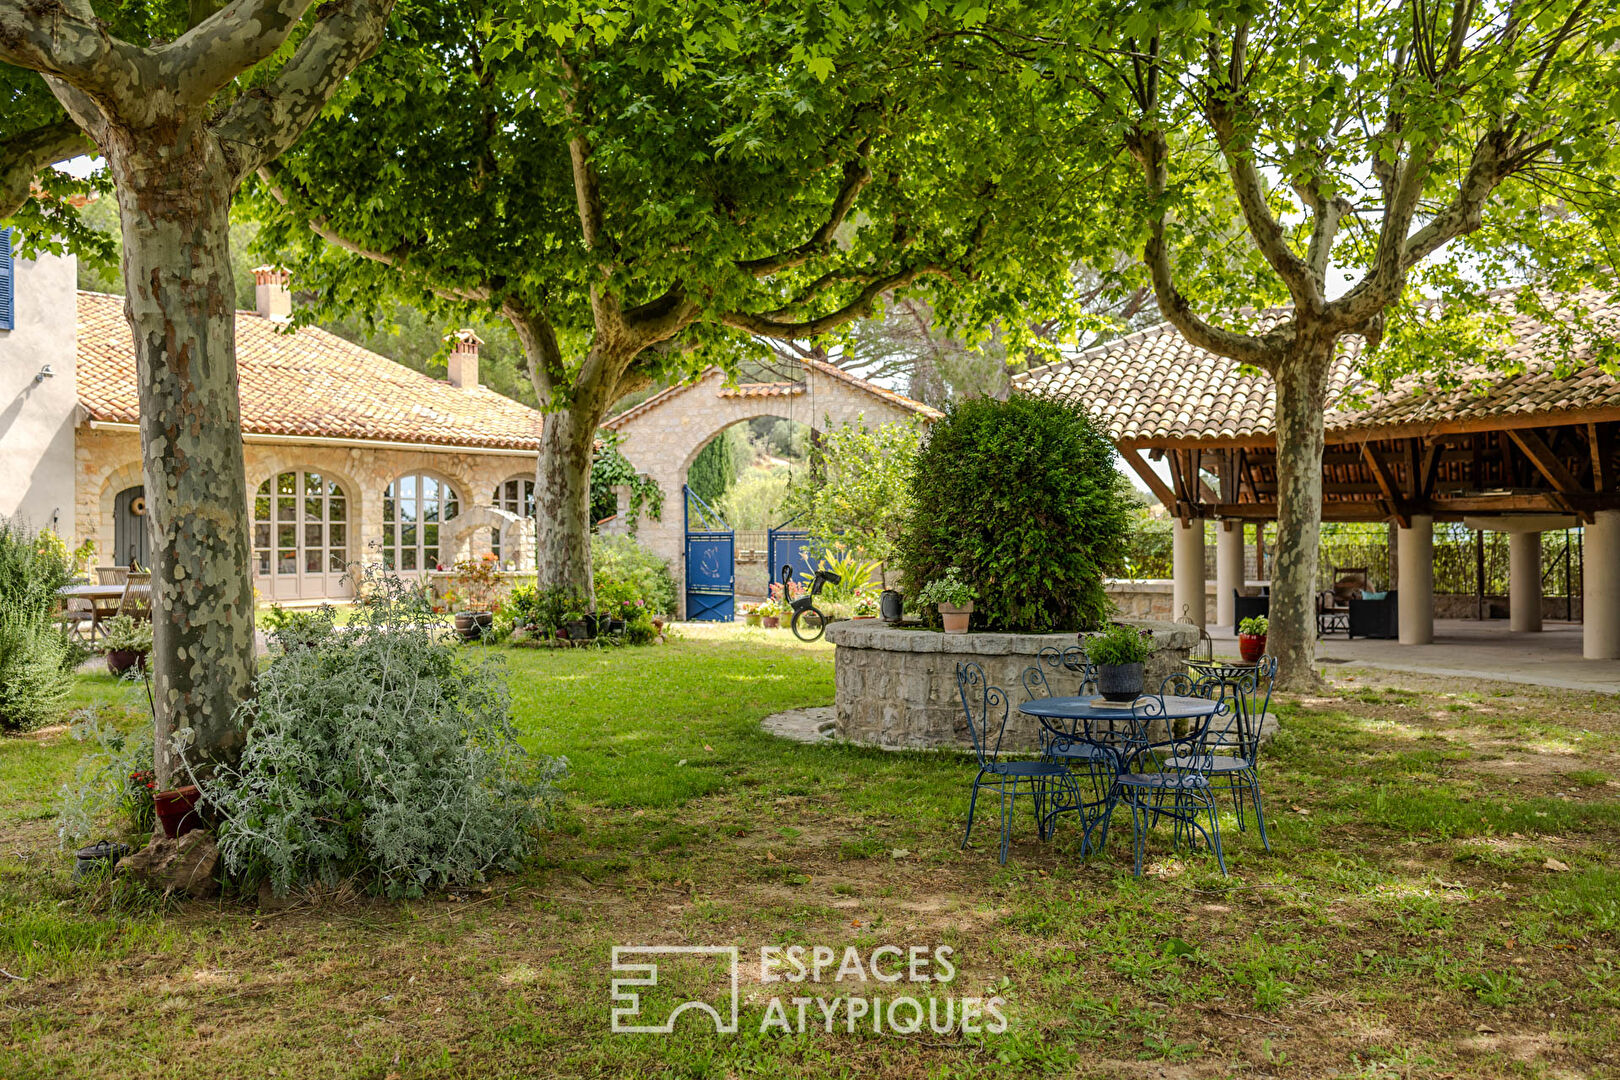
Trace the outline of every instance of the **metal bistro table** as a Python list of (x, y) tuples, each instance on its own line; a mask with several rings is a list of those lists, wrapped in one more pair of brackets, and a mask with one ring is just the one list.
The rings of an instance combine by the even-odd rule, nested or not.
[(1075, 810), (1082, 818), (1082, 854), (1090, 854), (1092, 828), (1100, 828), (1097, 850), (1106, 844), (1108, 825), (1118, 795), (1114, 780), (1129, 762), (1134, 748), (1150, 741), (1142, 726), (1158, 721), (1171, 725), (1180, 720), (1207, 720), (1219, 710), (1219, 701), (1199, 697), (1149, 695), (1138, 699), (1135, 708), (1111, 704), (1097, 704), (1098, 695), (1033, 698), (1019, 706), (1020, 713), (1037, 718), (1048, 735), (1048, 755), (1071, 766), (1071, 771), (1079, 766), (1090, 779), (1093, 798), (1071, 806), (1057, 806), (1051, 814)]

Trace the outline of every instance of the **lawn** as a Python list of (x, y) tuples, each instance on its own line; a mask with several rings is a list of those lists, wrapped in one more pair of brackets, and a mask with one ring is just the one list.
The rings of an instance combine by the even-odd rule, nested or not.
[[(1285, 703), (1263, 770), (1275, 853), (1223, 820), (1230, 878), (1204, 856), (1172, 857), (1160, 836), (1143, 880), (1131, 877), (1128, 844), (1082, 863), (1072, 825), (1043, 846), (1024, 816), (1007, 868), (994, 861), (994, 816), (982, 817), (969, 850), (958, 850), (971, 770), (963, 756), (791, 743), (760, 731), (759, 720), (781, 709), (831, 703), (832, 651), (777, 632), (709, 629), (651, 650), (507, 651), (520, 726), (531, 750), (568, 757), (567, 801), (529, 868), (485, 887), (403, 904), (339, 894), (262, 908), (254, 898), (178, 903), (72, 886), (53, 838), (54, 792), (72, 768), (77, 747), (59, 731), (0, 741), (0, 1077), (171, 1077), (806, 1076), (1612, 1076), (1620, 1049), (1620, 698), (1397, 677), (1345, 676), (1331, 696)], [(823, 1027), (813, 1004), (807, 1034), (759, 1030), (772, 994), (894, 996), (894, 984), (824, 983), (809, 990), (759, 982), (759, 947), (784, 943), (872, 952), (886, 944), (952, 948), (956, 977), (932, 994), (1003, 999), (1008, 1031), (964, 1036)], [(704, 1016), (684, 1016), (672, 1037), (609, 1033), (611, 947), (643, 944), (741, 946), (740, 1033), (717, 1036)], [(81, 677), (80, 701), (115, 700), (122, 691), (102, 677)], [(669, 962), (666, 978), (711, 989), (712, 970)], [(675, 1000), (663, 985), (647, 995), (649, 1014)]]

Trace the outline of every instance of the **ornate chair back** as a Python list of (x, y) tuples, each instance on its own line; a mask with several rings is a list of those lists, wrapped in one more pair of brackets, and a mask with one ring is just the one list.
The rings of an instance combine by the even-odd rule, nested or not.
[(1258, 757), (1261, 728), (1269, 706), (1277, 663), (1274, 656), (1263, 655), (1258, 665), (1213, 665), (1205, 669), (1198, 691), (1201, 696), (1219, 697), (1227, 704), (1227, 711), (1211, 721), (1206, 741), (1212, 755), (1239, 758), (1252, 766)]
[[(1230, 707), (1225, 699), (1224, 688), (1217, 680), (1196, 679), (1182, 671), (1166, 677), (1157, 694), (1145, 694), (1133, 703), (1131, 713), (1135, 730), (1129, 744), (1124, 750), (1122, 771), (1133, 773), (1170, 773), (1172, 758), (1180, 770), (1209, 771), (1214, 755), (1207, 745), (1210, 727), (1220, 723)], [(1172, 711), (1167, 700), (1172, 697), (1207, 697), (1215, 700), (1215, 713), (1211, 716), (1176, 720), (1167, 715)]]
[(1051, 677), (1065, 673), (1078, 674), (1080, 678), (1075, 693), (1078, 697), (1094, 691), (1095, 668), (1087, 662), (1083, 651), (1077, 644), (1060, 650), (1053, 646), (1044, 647), (1037, 653), (1037, 663), (1025, 669), (1021, 678), (1026, 700), (1048, 697), (1059, 696), (1052, 688)]
[(1009, 714), (1008, 695), (1000, 688), (989, 684), (981, 665), (975, 661), (957, 664), (956, 671), (959, 692), (976, 754), (981, 767), (987, 767), (997, 761)]

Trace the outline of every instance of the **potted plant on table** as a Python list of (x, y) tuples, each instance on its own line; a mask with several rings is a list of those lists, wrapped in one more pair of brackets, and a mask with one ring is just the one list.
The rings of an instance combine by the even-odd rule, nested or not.
[(1101, 632), (1090, 636), (1080, 634), (1080, 643), (1088, 661), (1097, 667), (1096, 685), (1105, 700), (1116, 702), (1130, 702), (1141, 696), (1144, 688), (1144, 664), (1154, 650), (1153, 632), (1119, 624), (1113, 624)]
[(741, 611), (746, 625), (753, 627), (762, 627), (763, 618), (761, 612), (762, 605), (755, 603), (746, 603), (741, 606)]
[(942, 577), (929, 582), (919, 591), (917, 599), (920, 605), (935, 605), (941, 616), (945, 634), (963, 634), (967, 632), (977, 593), (975, 587), (963, 581), (955, 567), (951, 567)]
[(1257, 616), (1244, 619), (1240, 622), (1238, 629), (1238, 640), (1240, 655), (1244, 663), (1257, 663), (1265, 653), (1266, 641), (1269, 625), (1267, 617)]
[(876, 619), (879, 614), (880, 608), (879, 598), (869, 590), (864, 590), (856, 593), (852, 602), (853, 614), (853, 620), (869, 620)]
[(474, 641), (482, 638), (493, 625), (495, 601), (502, 583), (497, 561), (492, 554), (486, 554), (483, 558), (463, 560), (455, 564), (454, 585), (457, 593), (465, 597), (464, 606), (455, 614), (455, 629), (463, 641)]
[(152, 629), (149, 621), (135, 619), (128, 615), (119, 615), (109, 620), (102, 627), (103, 636), (100, 647), (106, 657), (109, 673), (120, 678), (133, 667), (143, 669), (153, 644)]

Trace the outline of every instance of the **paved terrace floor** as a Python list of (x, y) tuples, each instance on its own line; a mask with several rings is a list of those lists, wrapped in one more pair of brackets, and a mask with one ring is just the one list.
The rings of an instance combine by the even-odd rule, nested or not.
[[(1341, 633), (1323, 638), (1317, 644), (1317, 660), (1330, 668), (1366, 667), (1395, 671), (1511, 682), (1577, 690), (1620, 694), (1620, 661), (1583, 660), (1580, 623), (1548, 621), (1540, 633), (1511, 633), (1505, 620), (1436, 620), (1434, 644), (1406, 647), (1393, 640), (1346, 639)], [(1210, 628), (1217, 654), (1236, 652), (1235, 638), (1229, 628)]]

